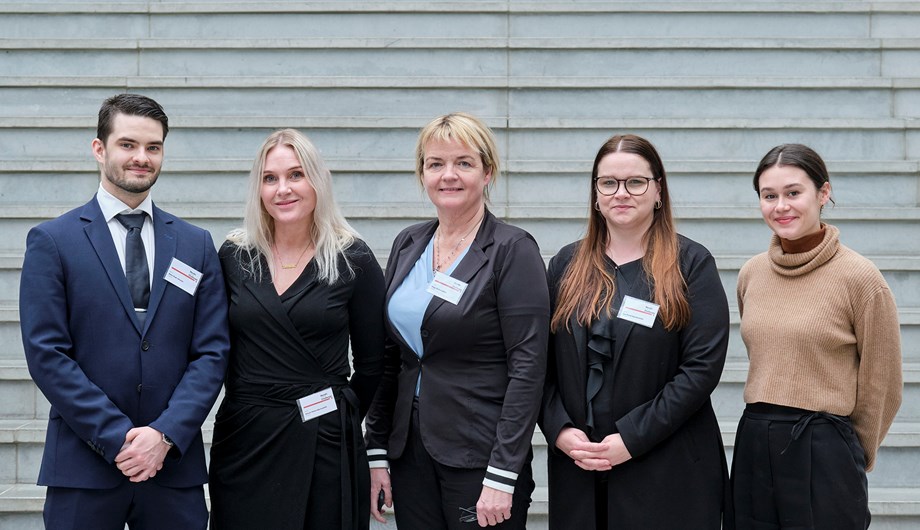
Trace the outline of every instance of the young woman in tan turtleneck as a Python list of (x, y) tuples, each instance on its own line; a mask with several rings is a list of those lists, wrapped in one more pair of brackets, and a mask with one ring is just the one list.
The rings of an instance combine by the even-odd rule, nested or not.
[(749, 260), (740, 271), (737, 290), (742, 335), (751, 362), (744, 394), (746, 407), (738, 427), (732, 466), (732, 483), (737, 530), (772, 528), (863, 530), (869, 525), (866, 472), (873, 467), (876, 453), (901, 403), (901, 356), (898, 315), (893, 296), (881, 274), (871, 262), (840, 243), (838, 228), (821, 222), (820, 215), (831, 194), (828, 172), (820, 155), (804, 145), (788, 144), (773, 148), (760, 163), (753, 178), (765, 222), (775, 232), (768, 251)]

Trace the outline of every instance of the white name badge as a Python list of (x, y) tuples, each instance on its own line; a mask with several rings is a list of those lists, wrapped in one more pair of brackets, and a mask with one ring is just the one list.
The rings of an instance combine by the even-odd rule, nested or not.
[(649, 328), (653, 327), (660, 306), (654, 303), (629, 296), (625, 296), (622, 304), (616, 317), (642, 325)]
[(302, 419), (305, 422), (316, 417), (330, 413), (338, 409), (335, 400), (332, 387), (320, 391), (301, 398), (296, 401), (298, 405)]
[(458, 280), (440, 272), (435, 272), (434, 279), (428, 287), (426, 291), (429, 293), (455, 305), (457, 304), (468, 286), (465, 282)]
[(180, 288), (189, 294), (193, 296), (198, 288), (202, 274), (201, 272), (196, 270), (188, 265), (177, 259), (173, 258), (164, 276), (166, 281)]

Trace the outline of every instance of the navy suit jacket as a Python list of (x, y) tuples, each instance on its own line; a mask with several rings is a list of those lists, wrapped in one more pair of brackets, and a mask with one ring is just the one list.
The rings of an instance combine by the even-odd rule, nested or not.
[[(155, 259), (147, 318), (142, 327), (135, 314), (126, 278), (108, 227), (94, 196), (91, 202), (35, 227), (28, 234), (20, 290), (20, 317), (26, 360), (35, 383), (51, 403), (46, 441), (38, 484), (50, 486), (80, 488), (113, 488), (127, 480), (113, 463), (130, 428), (150, 425), (176, 442), (153, 481), (169, 487), (190, 487), (207, 482), (207, 472), (200, 428), (214, 402), (223, 381), (229, 347), (226, 297), (218, 259), (210, 234), (154, 207)], [(163, 276), (174, 257), (202, 273), (195, 296), (165, 281)]]

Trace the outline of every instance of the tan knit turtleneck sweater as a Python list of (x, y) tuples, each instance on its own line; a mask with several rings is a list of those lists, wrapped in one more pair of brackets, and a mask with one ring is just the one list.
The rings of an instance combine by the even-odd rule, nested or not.
[(867, 470), (873, 467), (877, 450), (889, 428), (900, 405), (902, 385), (900, 333), (897, 309), (888, 285), (872, 262), (839, 243), (839, 229), (827, 224), (825, 236), (818, 246), (804, 253), (783, 254), (779, 238), (774, 236), (768, 251), (749, 260), (740, 270), (737, 292), (741, 321), (741, 333), (748, 352), (750, 367), (744, 393), (745, 403), (762, 402), (850, 416), (866, 455)]

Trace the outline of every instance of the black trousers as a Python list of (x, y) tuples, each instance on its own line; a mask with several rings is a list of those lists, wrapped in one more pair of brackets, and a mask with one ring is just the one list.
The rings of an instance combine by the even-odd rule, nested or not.
[(763, 403), (755, 403), (747, 406), (740, 421), (736, 437), (731, 476), (737, 530), (866, 530), (870, 522), (864, 452), (847, 417)]
[[(401, 457), (390, 462), (392, 489), (396, 522), (400, 530), (458, 530), (479, 528), (476, 517), (476, 506), (482, 491), (485, 468), (473, 469), (455, 468), (438, 463), (429, 455), (422, 442), (418, 425), (418, 411), (414, 405), (410, 426), (409, 440)], [(535, 487), (529, 462), (518, 476), (512, 502), (511, 518), (491, 528), (498, 530), (522, 530), (526, 528), (527, 511), (531, 502), (531, 495)]]

